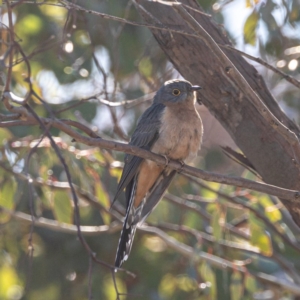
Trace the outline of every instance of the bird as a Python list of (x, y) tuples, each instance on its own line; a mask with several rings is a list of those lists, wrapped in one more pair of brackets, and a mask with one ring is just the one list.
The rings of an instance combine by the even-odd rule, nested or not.
[(171, 182), (177, 172), (167, 166), (169, 159), (180, 161), (183, 166), (186, 162), (190, 162), (197, 154), (200, 149), (203, 133), (203, 128), (201, 119), (195, 107), (196, 101), (196, 92), (202, 87), (193, 85), (189, 81), (174, 79), (165, 82), (155, 95), (152, 104), (141, 116), (138, 120), (136, 127), (131, 137), (129, 144), (145, 149), (164, 156), (166, 159), (166, 165), (158, 165), (156, 162), (129, 154), (125, 154), (123, 171), (117, 189), (116, 194), (112, 203), (120, 196), (121, 192), (125, 189), (126, 206), (126, 213), (118, 245), (115, 261), (115, 272), (127, 260), (131, 250), (133, 241), (137, 226), (141, 225), (156, 206), (164, 194)]

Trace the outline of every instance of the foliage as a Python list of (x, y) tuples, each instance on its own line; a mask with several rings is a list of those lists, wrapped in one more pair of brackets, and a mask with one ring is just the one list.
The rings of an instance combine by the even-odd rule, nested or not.
[[(130, 299), (131, 295), (148, 299), (251, 299), (269, 291), (285, 299), (294, 299), (291, 290), (273, 288), (258, 277), (261, 273), (280, 277), (283, 284), (291, 277), (297, 284), (300, 270), (299, 250), (294, 242), (297, 237), (290, 220), (279, 201), (271, 196), (214, 183), (206, 183), (183, 176), (177, 176), (164, 199), (146, 222), (194, 250), (193, 258), (182, 255), (179, 250), (168, 246), (168, 241), (141, 228), (137, 233), (132, 252), (124, 267), (137, 276), (132, 276), (125, 272), (118, 272), (114, 280), (110, 269), (94, 262), (78, 238), (76, 225), (76, 207), (65, 169), (45, 131), (39, 126), (23, 125), (11, 117), (2, 101), (0, 120), (2, 127), (0, 131), (0, 206), (1, 238), (0, 267), (1, 299), (115, 299), (117, 290), (121, 299)], [(72, 120), (80, 122), (103, 138), (127, 141), (139, 116), (150, 103), (152, 97), (138, 98), (158, 89), (165, 80), (178, 76), (145, 26), (134, 26), (103, 17), (98, 12), (142, 23), (130, 1), (77, 1), (78, 9), (64, 1), (49, 1), (45, 3), (22, 1), (11, 10), (14, 27), (14, 40), (21, 46), (10, 49), (11, 36), (8, 19), (9, 13), (4, 3), (0, 10), (2, 43), (0, 47), (3, 60), (8, 66), (10, 51), (14, 51), (10, 88), (16, 96), (25, 97), (30, 90), (29, 104), (39, 117), (49, 118), (49, 131), (69, 169), (79, 200), (80, 224), (87, 243), (100, 261), (113, 264), (124, 207), (118, 202), (112, 211), (110, 207), (122, 169), (122, 154), (84, 145), (74, 140), (60, 129), (51, 126), (51, 119)], [(276, 61), (278, 67), (293, 75), (298, 69), (299, 37), (291, 37), (286, 28), (290, 26), (299, 27), (300, 17), (297, 0), (277, 4), (273, 2), (245, 1), (250, 13), (243, 26), (243, 43), (258, 47), (261, 57)], [(220, 172), (226, 172), (254, 179), (253, 175), (224, 157), (220, 150), (208, 143), (203, 148), (197, 167)], [(293, 109), (294, 118), (298, 119), (299, 102), (294, 88), (282, 84), (277, 75), (265, 75), (277, 95), (279, 87), (283, 106)], [(217, 20), (224, 20), (226, 5), (211, 1), (198, 1)], [(275, 12), (280, 7), (284, 12), (283, 24), (279, 26)], [(8, 69), (2, 75), (4, 87), (8, 78)], [(265, 29), (263, 40), (260, 33), (262, 25)]]

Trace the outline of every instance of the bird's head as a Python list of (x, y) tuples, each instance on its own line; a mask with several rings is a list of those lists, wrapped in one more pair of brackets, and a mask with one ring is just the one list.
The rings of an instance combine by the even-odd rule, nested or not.
[(194, 92), (201, 89), (201, 87), (199, 86), (193, 86), (190, 82), (183, 80), (179, 80), (175, 79), (177, 80), (172, 80), (165, 82), (163, 86), (159, 89), (155, 96), (154, 101), (156, 103), (161, 103), (167, 106), (172, 106), (178, 104), (182, 104), (186, 102), (195, 103), (196, 99)]

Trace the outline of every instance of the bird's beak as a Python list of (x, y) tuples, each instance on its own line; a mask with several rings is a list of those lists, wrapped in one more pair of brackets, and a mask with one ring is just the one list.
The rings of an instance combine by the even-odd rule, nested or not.
[(193, 91), (197, 91), (203, 88), (200, 86), (195, 86), (197, 85), (191, 87), (192, 92)]

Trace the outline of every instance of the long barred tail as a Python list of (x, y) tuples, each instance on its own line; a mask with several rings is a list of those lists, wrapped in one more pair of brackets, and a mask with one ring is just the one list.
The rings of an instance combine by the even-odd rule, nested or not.
[(133, 242), (134, 237), (136, 230), (137, 224), (134, 224), (128, 225), (127, 218), (127, 216), (124, 222), (123, 227), (119, 241), (118, 246), (115, 262), (115, 267), (118, 268), (123, 264), (123, 262), (127, 260), (130, 253)]
[(136, 193), (137, 181), (135, 177), (131, 183), (131, 184), (127, 186), (126, 191), (126, 195), (129, 199), (125, 218), (118, 245), (116, 257), (115, 262), (115, 267), (118, 268), (123, 264), (123, 262), (127, 260), (130, 253), (138, 221), (136, 211), (133, 205), (134, 198)]

